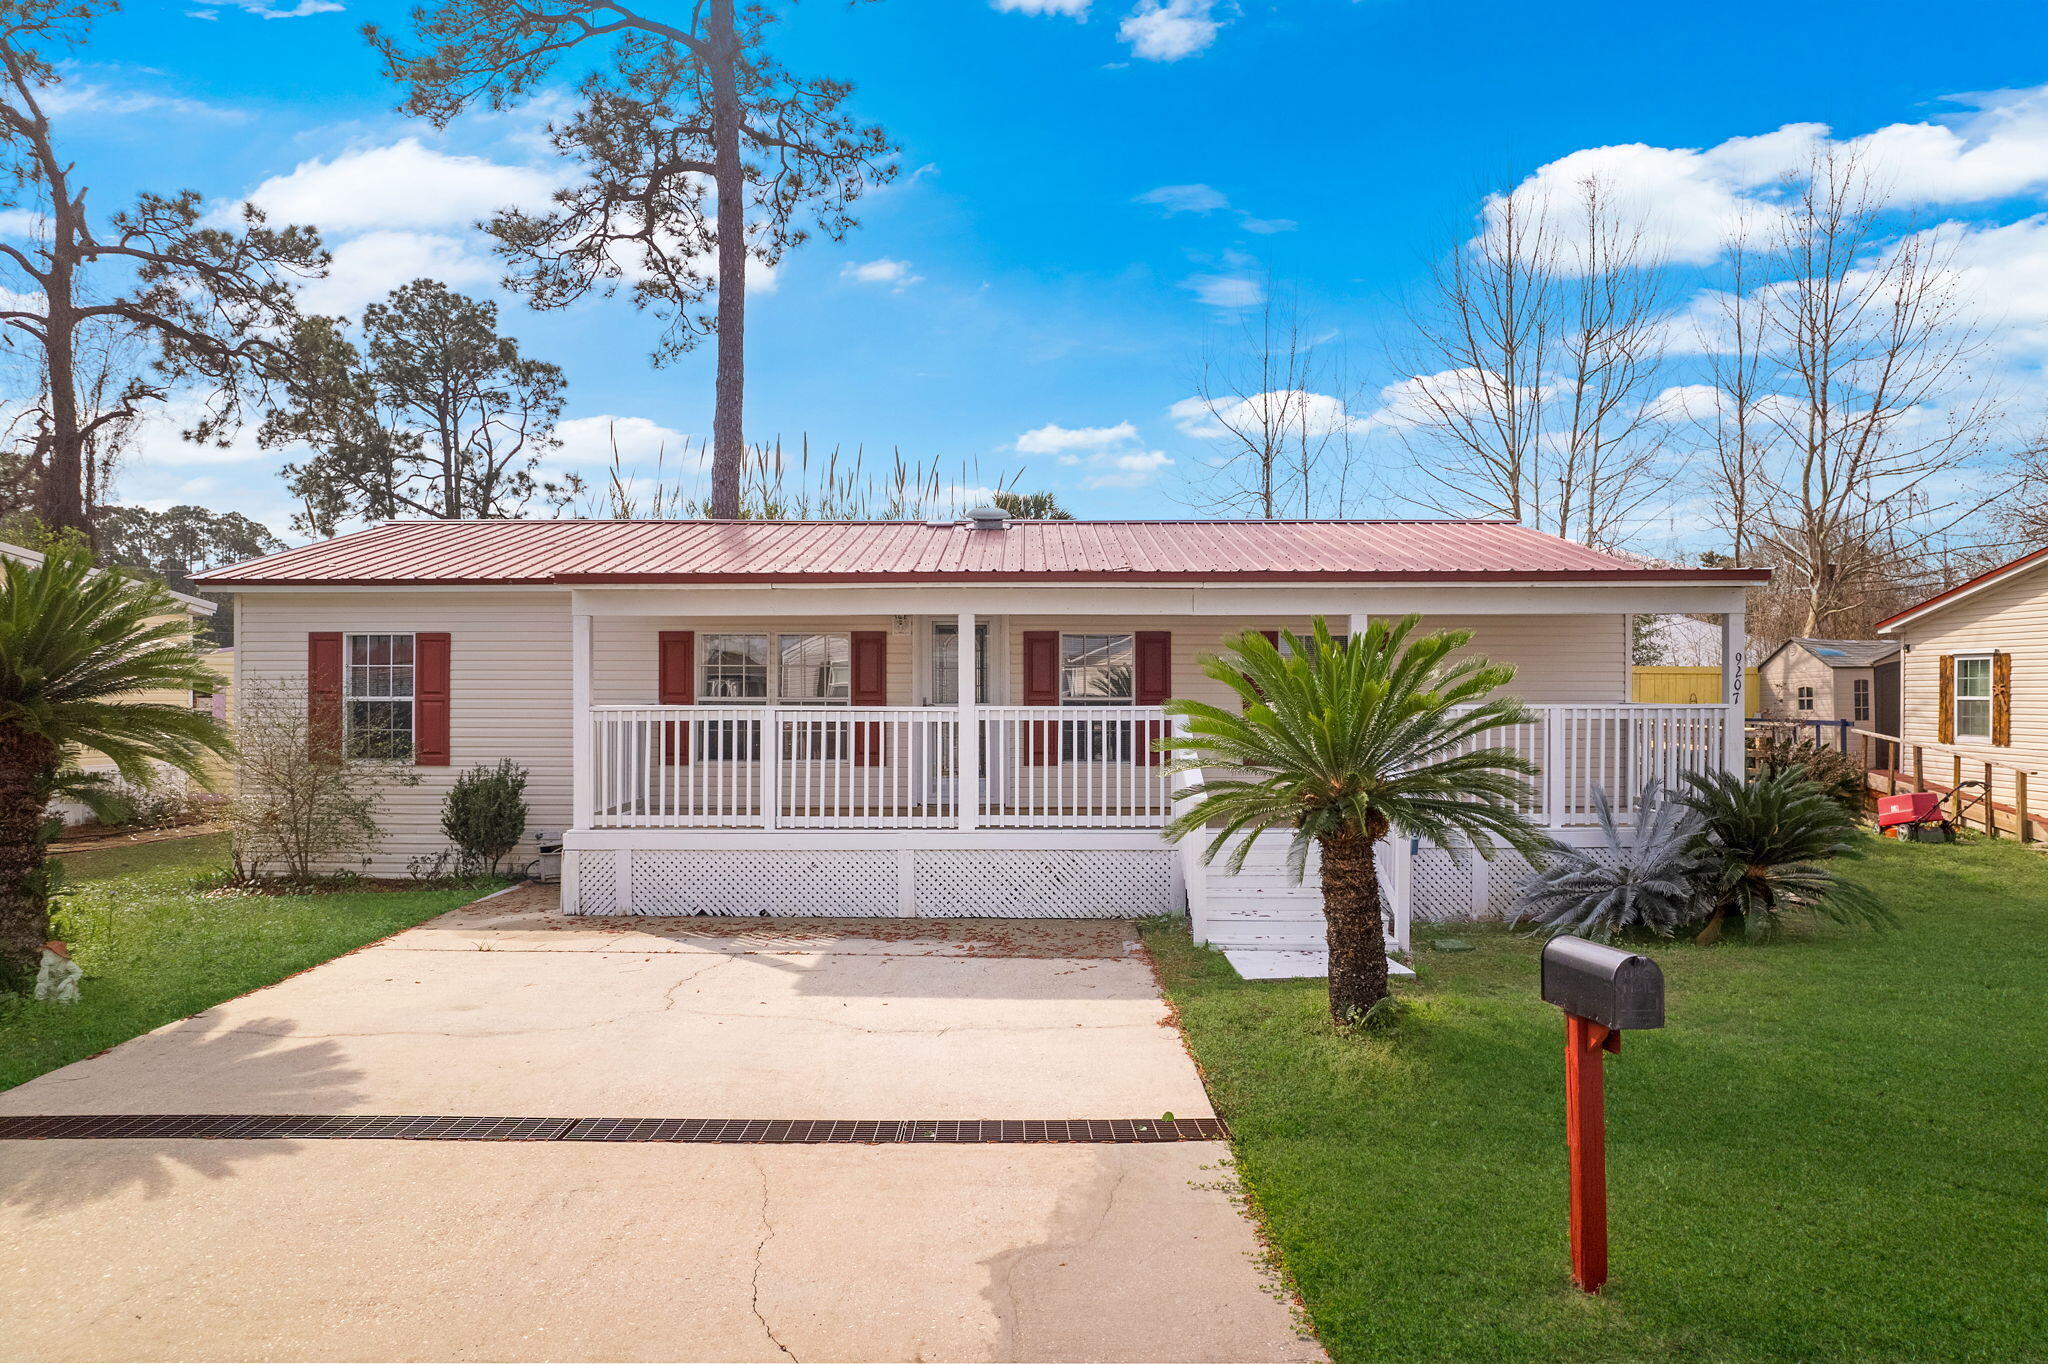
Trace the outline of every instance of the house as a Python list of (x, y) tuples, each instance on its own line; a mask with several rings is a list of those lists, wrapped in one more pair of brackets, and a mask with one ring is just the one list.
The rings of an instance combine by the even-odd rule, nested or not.
[(2008, 828), (2016, 831), (2039, 793), (2028, 789), (2028, 774), (2048, 770), (2048, 607), (2048, 549), (2040, 549), (2010, 561), (1880, 622), (1876, 630), (1899, 647), (1901, 711), (1897, 729), (1882, 730), (1901, 737), (1898, 767), (1925, 788), (1946, 791), (1961, 783), (1985, 782)]
[[(488, 521), (392, 523), (202, 575), (206, 588), (234, 593), (237, 695), (272, 682), (300, 688), (351, 753), (405, 764), (418, 781), (385, 794), (387, 841), (371, 870), (390, 874), (439, 847), (438, 806), (456, 770), (509, 757), (528, 768), (536, 831), (563, 844), (564, 903), (571, 913), (1126, 916), (1192, 909), (1209, 940), (1320, 941), (1312, 891), (1284, 885), (1275, 851), (1230, 879), (1159, 837), (1173, 804), (1166, 768), (1150, 741), (1166, 732), (1169, 697), (1227, 699), (1199, 663), (1245, 631), (1306, 630), (1313, 616), (1354, 631), (1369, 617), (1421, 613), (1425, 627), (1470, 627), (1474, 650), (1520, 669), (1513, 689), (1538, 715), (1507, 738), (1545, 769), (1530, 813), (1564, 838), (1586, 837), (1596, 785), (1627, 805), (1644, 779), (1740, 761), (1741, 692), (1693, 706), (1630, 703), (1630, 615), (1649, 611), (1719, 616), (1732, 677), (1740, 680), (1745, 592), (1761, 571), (1667, 567), (1617, 557), (1511, 524), (1475, 521), (1019, 521), (985, 508), (966, 519), (925, 522)], [(1390, 884), (1416, 912), (1456, 918), (1499, 908), (1513, 879), (1397, 839)]]
[[(172, 602), (172, 609), (164, 615), (152, 617), (149, 623), (155, 624), (174, 619), (189, 623), (196, 631), (201, 623), (215, 615), (219, 604), (198, 597), (165, 589)], [(121, 698), (128, 701), (191, 706), (201, 704), (201, 696), (191, 691), (151, 690)], [(40, 564), (46, 558), (41, 552), (0, 541), (0, 558), (31, 564)], [(79, 766), (88, 771), (113, 772), (112, 764), (101, 755), (89, 750), (80, 750), (72, 754)], [(84, 806), (71, 801), (59, 801), (52, 808), (53, 812), (68, 823), (78, 823), (90, 817)]]
[(1894, 674), (1885, 668), (1900, 654), (1896, 640), (1838, 640), (1796, 637), (1782, 643), (1762, 660), (1757, 669), (1761, 716), (1766, 719), (1806, 721), (1884, 729), (1887, 720), (1895, 726), (1897, 715), (1886, 698), (1895, 696)]

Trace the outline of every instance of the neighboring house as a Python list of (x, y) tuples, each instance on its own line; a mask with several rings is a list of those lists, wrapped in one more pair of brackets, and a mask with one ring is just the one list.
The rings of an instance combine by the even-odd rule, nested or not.
[[(165, 589), (173, 603), (172, 612), (151, 618), (150, 624), (169, 619), (177, 619), (191, 624), (195, 629), (218, 611), (218, 604), (198, 597)], [(120, 699), (135, 702), (150, 702), (191, 706), (198, 703), (198, 695), (191, 691), (154, 690), (130, 694)], [(38, 551), (0, 541), (0, 558), (40, 565), (45, 556)], [(112, 771), (112, 765), (101, 755), (89, 750), (80, 750), (74, 755), (78, 765), (88, 771)], [(72, 802), (61, 802), (55, 807), (56, 813), (70, 823), (79, 822), (88, 817), (88, 811)]]
[(1879, 728), (1882, 690), (1879, 669), (1896, 658), (1900, 650), (1897, 641), (1793, 638), (1780, 645), (1764, 658), (1757, 669), (1761, 701), (1760, 716), (1768, 719), (1848, 723), (1859, 728)]
[[(405, 763), (421, 781), (386, 791), (381, 874), (441, 845), (437, 809), (457, 769), (509, 757), (529, 769), (535, 832), (564, 842), (564, 902), (571, 913), (1126, 916), (1193, 908), (1208, 940), (1269, 945), (1320, 941), (1312, 891), (1282, 884), (1275, 851), (1233, 881), (1159, 838), (1173, 801), (1155, 739), (1169, 698), (1228, 699), (1200, 664), (1245, 631), (1303, 630), (1320, 614), (1342, 633), (1375, 616), (1422, 613), (1425, 628), (1471, 627), (1476, 651), (1519, 668), (1511, 691), (1538, 708), (1537, 721), (1503, 737), (1546, 767), (1531, 813), (1565, 838), (1586, 838), (1596, 783), (1627, 804), (1643, 781), (1740, 759), (1740, 695), (1681, 707), (1630, 704), (1629, 615), (1645, 611), (1718, 614), (1740, 679), (1745, 591), (1763, 572), (1663, 567), (1620, 558), (1510, 524), (1460, 521), (1033, 522), (982, 513), (967, 521), (870, 523), (493, 521), (393, 523), (200, 576), (235, 597), (237, 690), (278, 681), (306, 689), (313, 712), (354, 754)], [(1389, 881), (1418, 912), (1456, 918), (1501, 907), (1514, 878), (1425, 848), (1411, 867), (1400, 839)]]
[(2011, 561), (1881, 622), (1876, 628), (1901, 648), (1901, 769), (1911, 774), (1917, 766), (1929, 785), (1946, 789), (1958, 781), (1990, 781), (1994, 799), (2008, 809), (2042, 803), (2042, 792), (2023, 790), (2021, 773), (2048, 771), (2048, 548)]

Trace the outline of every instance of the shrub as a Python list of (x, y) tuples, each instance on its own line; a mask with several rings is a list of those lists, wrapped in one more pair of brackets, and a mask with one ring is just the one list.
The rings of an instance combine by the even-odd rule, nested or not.
[(501, 759), (495, 767), (475, 766), (460, 775), (445, 797), (441, 826), (456, 851), (457, 875), (496, 875), (503, 858), (513, 850), (524, 836), (529, 812), (523, 794), (528, 778), (527, 772), (509, 759)]
[(1685, 802), (1704, 819), (1703, 848), (1709, 860), (1706, 883), (1711, 910), (1696, 940), (1704, 944), (1717, 940), (1729, 919), (1739, 921), (1751, 938), (1768, 934), (1788, 913), (1814, 913), (1837, 922), (1884, 926), (1894, 921), (1888, 910), (1866, 889), (1825, 865), (1837, 858), (1861, 856), (1856, 819), (1822, 789), (1792, 769), (1782, 769), (1746, 781), (1733, 773), (1688, 773)]
[(258, 881), (278, 870), (295, 882), (315, 879), (317, 867), (348, 861), (364, 863), (383, 837), (377, 818), (382, 787), (387, 783), (410, 784), (418, 780), (412, 773), (347, 760), (312, 742), (304, 691), (279, 683), (250, 687), (236, 698), (235, 794), (226, 804), (226, 819), (232, 834), (235, 872), (242, 881)]
[(1790, 726), (1771, 725), (1751, 734), (1747, 742), (1748, 767), (1753, 777), (1794, 772), (1817, 787), (1830, 799), (1841, 805), (1852, 817), (1861, 818), (1867, 799), (1867, 775), (1860, 760), (1847, 753), (1804, 739)]
[(1631, 837), (1624, 837), (1605, 789), (1596, 786), (1592, 795), (1606, 847), (1594, 849), (1555, 845), (1545, 863), (1520, 890), (1513, 917), (1559, 933), (1576, 933), (1603, 941), (1622, 931), (1643, 931), (1666, 937), (1706, 917), (1706, 876), (1711, 866), (1700, 842), (1702, 816), (1651, 779), (1640, 792)]

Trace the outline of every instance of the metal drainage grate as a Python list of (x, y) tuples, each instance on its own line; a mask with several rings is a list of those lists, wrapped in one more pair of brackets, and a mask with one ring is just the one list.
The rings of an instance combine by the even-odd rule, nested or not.
[(303, 1139), (646, 1142), (734, 1144), (955, 1144), (1144, 1143), (1223, 1140), (1228, 1134), (1222, 1119), (913, 1120), (789, 1120), (340, 1115), (53, 1115), (49, 1116), (0, 1116), (0, 1140), (97, 1139)]

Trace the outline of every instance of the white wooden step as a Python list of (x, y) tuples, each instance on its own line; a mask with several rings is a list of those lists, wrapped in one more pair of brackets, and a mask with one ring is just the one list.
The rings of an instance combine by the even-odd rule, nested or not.
[[(1316, 949), (1224, 948), (1225, 956), (1244, 980), (1258, 980), (1313, 978), (1328, 976), (1327, 951)], [(1390, 976), (1413, 977), (1413, 969), (1389, 957), (1388, 968)]]

